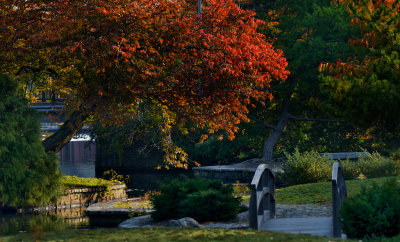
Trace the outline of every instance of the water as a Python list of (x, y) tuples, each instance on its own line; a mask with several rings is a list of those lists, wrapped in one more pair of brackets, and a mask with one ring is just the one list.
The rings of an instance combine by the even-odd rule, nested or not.
[(87, 217), (84, 212), (87, 208), (73, 208), (37, 214), (8, 214), (0, 215), (0, 241), (1, 239), (1, 235), (9, 235), (28, 232), (34, 234), (40, 232), (40, 233), (48, 231), (64, 231), (68, 229), (88, 228), (89, 221)]
[[(0, 214), (0, 236), (25, 232), (29, 232), (34, 234), (38, 231), (41, 233), (47, 231), (63, 231), (68, 229), (87, 228), (89, 223), (88, 218), (85, 214), (86, 208), (76, 208), (72, 209), (66, 209), (39, 214)], [(90, 141), (90, 137), (85, 136), (72, 139), (58, 154), (59, 160), (59, 168), (62, 173), (66, 175), (85, 177), (96, 177), (96, 168), (95, 164), (96, 156), (96, 146), (95, 142)], [(160, 183), (163, 179), (176, 177), (180, 174), (191, 174), (187, 171), (166, 171), (154, 170), (140, 171), (136, 170), (119, 168), (115, 170), (120, 174), (129, 175), (130, 179), (128, 183), (128, 188), (139, 190), (138, 194), (148, 190), (156, 190)], [(98, 177), (107, 169), (97, 168)]]
[(82, 177), (95, 177), (95, 167), (96, 151), (96, 147), (95, 143), (84, 139), (75, 139), (70, 142), (58, 153), (59, 159), (59, 168), (62, 173), (66, 175)]

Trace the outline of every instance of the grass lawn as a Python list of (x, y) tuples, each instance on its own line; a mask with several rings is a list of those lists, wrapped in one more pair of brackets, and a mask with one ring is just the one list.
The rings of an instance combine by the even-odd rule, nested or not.
[[(319, 182), (321, 183), (316, 183), (297, 185), (284, 188), (276, 190), (276, 202), (279, 204), (317, 204), (332, 201), (332, 187), (331, 182)], [(374, 182), (378, 184), (382, 184), (389, 177), (384, 177), (382, 178), (375, 178), (359, 180), (347, 180), (346, 185), (348, 196), (349, 198), (357, 194), (361, 191), (362, 186), (371, 186)], [(400, 177), (396, 177), (396, 179), (400, 181)]]
[(13, 236), (0, 237), (0, 241), (31, 241), (35, 240), (52, 241), (247, 241), (245, 242), (254, 241), (341, 241), (330, 238), (306, 235), (299, 235), (250, 230), (204, 229), (161, 228), (131, 229), (120, 229), (114, 228), (112, 229), (73, 230), (61, 232), (50, 232), (42, 233), (38, 232), (33, 234), (21, 234)]
[[(332, 201), (332, 187), (331, 182), (321, 182), (319, 183), (315, 183), (296, 185), (280, 189), (276, 189), (276, 204), (319, 204)], [(362, 186), (371, 186), (374, 182), (378, 184), (382, 184), (385, 180), (391, 177), (385, 177), (381, 178), (375, 178), (359, 180), (346, 180), (346, 186), (348, 194), (348, 197), (352, 197), (360, 192)], [(250, 195), (245, 195), (242, 198), (242, 204), (248, 204), (250, 200)], [(400, 181), (400, 176), (395, 178)]]

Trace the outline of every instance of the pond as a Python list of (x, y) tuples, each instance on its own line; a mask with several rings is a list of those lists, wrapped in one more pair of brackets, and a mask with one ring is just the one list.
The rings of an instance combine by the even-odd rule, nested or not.
[(81, 177), (95, 177), (95, 168), (96, 150), (96, 146), (95, 142), (91, 142), (89, 137), (85, 137), (83, 138), (73, 139), (58, 153), (59, 161), (59, 168), (62, 173), (66, 175), (76, 176)]

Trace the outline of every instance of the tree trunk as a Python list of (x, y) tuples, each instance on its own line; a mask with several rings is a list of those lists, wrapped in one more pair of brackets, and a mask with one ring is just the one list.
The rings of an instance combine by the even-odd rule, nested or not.
[(278, 123), (275, 127), (271, 135), (267, 138), (265, 142), (264, 142), (262, 159), (266, 161), (272, 161), (273, 157), (273, 150), (283, 131), (288, 122), (290, 116), (288, 110), (288, 104), (284, 104), (283, 106), (281, 115)]
[(82, 129), (84, 125), (84, 121), (88, 118), (88, 114), (80, 111), (74, 111), (61, 127), (54, 133), (43, 141), (42, 143), (45, 148), (45, 151), (48, 152), (52, 151), (57, 153), (71, 140), (73, 136), (74, 136)]

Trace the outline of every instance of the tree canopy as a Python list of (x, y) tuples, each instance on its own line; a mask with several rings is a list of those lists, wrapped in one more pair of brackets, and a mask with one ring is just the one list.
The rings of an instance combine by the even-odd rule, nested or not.
[(346, 7), (352, 18), (351, 23), (362, 31), (361, 38), (353, 38), (348, 41), (358, 47), (366, 53), (362, 56), (355, 57), (350, 55), (347, 59), (340, 59), (333, 63), (321, 63), (320, 70), (325, 73), (324, 82), (324, 87), (328, 92), (336, 114), (349, 119), (363, 127), (370, 127), (376, 125), (384, 125), (392, 129), (398, 125), (398, 120), (397, 113), (400, 112), (400, 94), (398, 90), (400, 89), (400, 60), (399, 56), (400, 50), (400, 21), (399, 16), (400, 1), (387, 0), (379, 1), (341, 0), (340, 3)]
[[(272, 98), (269, 88), (272, 80), (284, 81), (289, 73), (286, 69), (287, 63), (281, 51), (274, 48), (257, 29), (262, 28), (263, 22), (256, 20), (254, 11), (243, 10), (231, 0), (204, 0), (201, 15), (196, 14), (194, 4), (179, 0), (106, 0), (80, 1), (76, 0), (62, 1), (29, 1), (0, 0), (2, 6), (0, 24), (0, 55), (2, 70), (11, 74), (22, 73), (29, 76), (36, 76), (39, 82), (46, 78), (46, 84), (67, 97), (67, 109), (72, 110), (69, 136), (90, 117), (95, 120), (111, 123), (121, 122), (128, 116), (135, 115), (138, 106), (144, 101), (159, 108), (166, 132), (172, 123), (183, 123), (190, 120), (200, 127), (206, 127), (211, 134), (220, 129), (225, 129), (233, 139), (238, 123), (247, 120), (248, 105), (254, 101), (263, 102)], [(69, 135), (64, 133), (59, 139), (53, 139), (51, 143), (58, 144)], [(60, 150), (60, 145), (52, 146), (48, 144), (47, 150)]]

